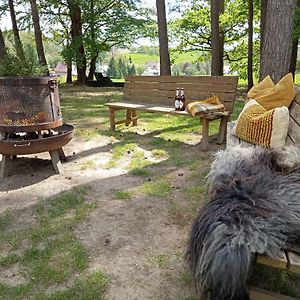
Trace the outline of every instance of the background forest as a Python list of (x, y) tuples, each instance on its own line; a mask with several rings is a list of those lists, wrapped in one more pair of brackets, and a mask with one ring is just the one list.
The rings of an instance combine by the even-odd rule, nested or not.
[[(68, 66), (67, 82), (72, 83), (72, 65), (77, 67), (77, 83), (84, 84), (89, 80), (93, 80), (95, 71), (104, 71), (109, 77), (120, 78), (132, 74), (141, 75), (152, 64), (159, 61), (160, 49), (167, 49), (171, 65), (170, 70), (173, 75), (209, 75), (238, 74), (240, 78), (248, 81), (249, 88), (253, 85), (253, 80), (262, 77), (263, 40), (274, 39), (272, 33), (264, 36), (265, 23), (272, 22), (267, 14), (267, 0), (241, 1), (243, 0), (203, 1), (188, 0), (182, 1), (155, 1), (148, 1), (124, 0), (120, 1), (104, 0), (66, 0), (60, 1), (12, 0), (6, 1), (2, 0), (0, 8), (1, 26), (0, 39), (1, 75), (37, 75), (46, 74), (62, 61)], [(281, 74), (290, 71), (294, 74), (299, 66), (297, 62), (299, 30), (299, 1), (276, 1), (270, 1), (269, 10), (276, 9), (281, 2), (284, 8), (277, 16), (277, 20), (285, 20), (281, 30), (285, 30), (283, 41), (277, 40), (277, 44), (285, 43), (290, 51), (283, 47), (280, 53), (287, 52), (288, 70), (282, 70)], [(162, 20), (167, 20), (166, 38), (161, 39), (162, 33), (159, 29), (163, 26)], [(266, 60), (271, 59), (269, 54), (265, 54)], [(163, 61), (169, 63), (166, 55)], [(161, 12), (164, 18), (158, 18)], [(125, 51), (118, 51), (118, 49), (128, 49)], [(265, 75), (271, 72), (263, 71)], [(161, 75), (165, 72), (160, 70)]]

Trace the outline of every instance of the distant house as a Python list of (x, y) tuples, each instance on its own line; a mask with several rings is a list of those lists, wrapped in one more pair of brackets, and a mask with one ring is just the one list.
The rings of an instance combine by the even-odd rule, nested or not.
[(156, 76), (160, 74), (159, 69), (159, 62), (155, 61), (150, 61), (145, 64), (145, 71), (140, 75), (145, 76)]
[[(66, 64), (62, 62), (58, 62), (55, 68), (54, 69), (55, 75), (58, 76), (67, 76), (67, 66)], [(73, 65), (72, 70), (72, 74), (73, 76), (77, 76), (77, 71), (75, 67)]]

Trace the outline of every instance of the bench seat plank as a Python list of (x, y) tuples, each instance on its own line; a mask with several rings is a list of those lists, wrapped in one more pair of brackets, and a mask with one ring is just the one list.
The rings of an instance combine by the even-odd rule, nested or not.
[(298, 253), (290, 252), (290, 250), (287, 254), (288, 262), (288, 269), (291, 271), (296, 273), (300, 273), (300, 254)]
[(285, 252), (284, 251), (280, 251), (280, 252), (276, 257), (272, 257), (274, 258), (264, 255), (262, 255), (258, 254), (256, 262), (260, 264), (268, 265), (273, 267), (282, 269), (287, 268), (288, 262), (288, 260)]
[(291, 297), (282, 295), (280, 294), (267, 291), (263, 290), (259, 288), (254, 287), (250, 287), (250, 299), (253, 300), (296, 300), (296, 298)]

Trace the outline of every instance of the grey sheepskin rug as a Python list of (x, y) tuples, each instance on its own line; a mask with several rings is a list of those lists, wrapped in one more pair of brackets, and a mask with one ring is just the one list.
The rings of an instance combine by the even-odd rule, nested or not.
[(256, 146), (245, 148), (238, 146), (226, 150), (221, 151), (217, 154), (208, 177), (209, 186), (208, 201), (206, 205), (200, 209), (199, 213), (192, 226), (187, 254), (188, 261), (194, 278), (197, 290), (212, 300), (247, 300), (249, 296), (246, 282), (253, 258), (255, 253), (266, 254), (273, 257), (281, 250), (300, 239), (300, 152), (298, 148), (288, 148), (284, 150), (271, 150)]

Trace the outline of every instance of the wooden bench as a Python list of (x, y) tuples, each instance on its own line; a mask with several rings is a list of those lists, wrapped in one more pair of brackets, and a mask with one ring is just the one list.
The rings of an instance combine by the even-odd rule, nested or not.
[[(218, 143), (224, 143), (226, 138), (227, 123), (233, 110), (236, 92), (238, 77), (234, 76), (130, 76), (125, 79), (125, 83), (123, 91), (123, 101), (106, 103), (109, 109), (110, 119), (110, 129), (115, 131), (115, 125), (123, 123), (129, 126), (131, 122), (135, 127), (137, 124), (137, 110), (139, 110), (153, 113), (172, 114), (191, 117), (192, 115), (186, 111), (175, 111), (174, 106), (174, 101), (176, 88), (184, 88), (186, 100), (186, 105), (190, 102), (197, 100), (203, 100), (208, 97), (214, 95), (219, 97), (220, 101), (224, 104), (225, 108), (224, 112), (211, 111), (208, 113), (197, 116), (202, 122), (202, 147), (205, 151), (208, 147), (209, 135), (209, 123), (211, 120), (220, 119), (220, 124), (218, 136)], [(121, 109), (126, 109), (126, 115), (124, 119), (120, 120), (116, 120), (115, 112)]]
[[(293, 247), (288, 250), (282, 250), (277, 257), (272, 258), (268, 256), (264, 255), (257, 255), (256, 259), (256, 263), (271, 266), (276, 268), (285, 269), (300, 274), (300, 247)], [(286, 140), (286, 145), (290, 146), (291, 145), (300, 147), (300, 88), (296, 88), (296, 95), (294, 100), (289, 108), (290, 119), (288, 133)], [(234, 122), (228, 123), (227, 138), (227, 147), (232, 147), (239, 144), (246, 147), (252, 144), (242, 140), (231, 134), (231, 130), (234, 126)]]

